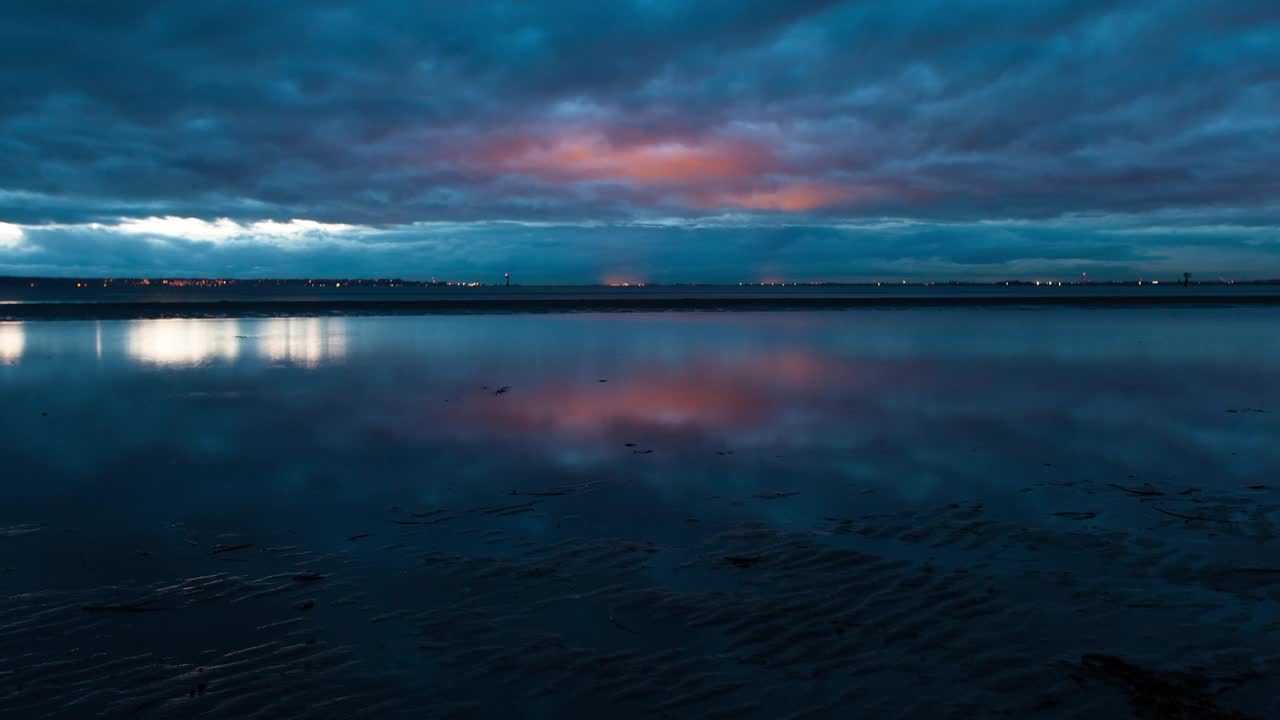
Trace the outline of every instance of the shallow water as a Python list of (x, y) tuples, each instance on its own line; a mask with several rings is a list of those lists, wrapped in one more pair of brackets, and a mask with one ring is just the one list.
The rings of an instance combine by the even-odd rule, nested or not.
[(1215, 677), (1260, 672), (1221, 701), (1263, 716), (1280, 710), (1277, 539), (1280, 535), (1280, 310), (1268, 308), (942, 309), (813, 312), (420, 316), (0, 323), (0, 715), (305, 716), (649, 716), (777, 717), (809, 709), (813, 716), (971, 717), (998, 712), (1085, 717), (1128, 712), (1123, 689), (1072, 669), (1084, 653), (1113, 653), (1165, 671), (1203, 667)]

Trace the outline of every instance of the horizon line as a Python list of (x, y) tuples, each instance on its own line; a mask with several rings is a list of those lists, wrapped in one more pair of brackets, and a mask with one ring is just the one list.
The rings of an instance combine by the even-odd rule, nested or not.
[(37, 275), (0, 275), (0, 284), (65, 283), (98, 283), (147, 286), (157, 284), (166, 287), (184, 287), (188, 282), (205, 288), (219, 285), (265, 283), (311, 285), (345, 284), (389, 287), (402, 286), (429, 287), (436, 286), (506, 288), (608, 287), (612, 288), (683, 287), (858, 286), (862, 287), (907, 286), (998, 286), (1002, 285), (1059, 286), (1171, 284), (1207, 285), (1261, 285), (1280, 284), (1280, 277), (1243, 280), (1232, 280), (1219, 277), (1198, 280), (1193, 277), (1164, 276), (1108, 279), (1012, 278), (988, 280), (926, 279), (850, 280), (780, 280), (663, 282), (659, 281), (507, 283), (505, 278), (491, 281), (424, 279), (393, 277), (317, 276), (272, 277), (161, 275), (73, 275), (61, 276)]

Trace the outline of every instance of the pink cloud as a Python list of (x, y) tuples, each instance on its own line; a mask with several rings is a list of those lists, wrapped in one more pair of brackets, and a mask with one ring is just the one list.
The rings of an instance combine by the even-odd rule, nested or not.
[[(882, 196), (878, 190), (803, 179), (803, 168), (790, 167), (771, 144), (758, 139), (688, 138), (661, 136), (620, 139), (598, 129), (576, 129), (565, 131), (522, 133), (466, 151), (466, 162), (487, 173), (524, 175), (556, 182), (607, 181), (625, 184), (635, 190), (658, 191), (662, 194), (650, 196), (653, 202), (674, 197), (690, 207), (706, 210), (729, 208), (786, 212), (799, 212)], [(789, 176), (797, 179), (780, 181)]]
[(523, 137), (489, 146), (477, 156), (484, 166), (502, 172), (527, 174), (549, 179), (622, 181), (651, 185), (677, 185), (694, 183), (738, 181), (769, 171), (769, 154), (761, 147), (745, 142), (662, 139), (639, 142), (617, 143), (598, 132), (574, 132), (550, 137)]
[(774, 210), (788, 212), (800, 212), (868, 197), (875, 194), (867, 191), (836, 185), (813, 183), (800, 183), (773, 189), (755, 189), (718, 193), (703, 205), (707, 207), (722, 207), (727, 206), (760, 210)]

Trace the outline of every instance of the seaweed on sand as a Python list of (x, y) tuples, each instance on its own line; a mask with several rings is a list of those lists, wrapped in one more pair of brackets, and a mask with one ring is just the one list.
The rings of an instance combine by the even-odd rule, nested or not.
[(1142, 488), (1133, 488), (1127, 487), (1114, 483), (1107, 483), (1107, 485), (1114, 488), (1125, 492), (1132, 495), (1143, 497), (1150, 497), (1163, 496), (1165, 493), (1149, 486)]
[(1116, 656), (1101, 654), (1087, 654), (1081, 657), (1081, 666), (1085, 671), (1127, 694), (1136, 717), (1140, 720), (1259, 720), (1237, 710), (1220, 707), (1217, 700), (1221, 694), (1259, 676), (1253, 672), (1229, 677), (1213, 677), (1200, 672), (1176, 672), (1151, 670)]
[(157, 612), (163, 610), (164, 608), (150, 606), (144, 603), (138, 603), (134, 604), (96, 605), (86, 605), (81, 607), (82, 611), (88, 613), (142, 613)]

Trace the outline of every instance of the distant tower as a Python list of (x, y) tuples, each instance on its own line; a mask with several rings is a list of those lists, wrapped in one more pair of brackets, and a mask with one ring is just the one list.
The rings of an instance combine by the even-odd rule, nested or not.
[(1184, 279), (1183, 283), (1184, 287), (1190, 286), (1189, 285), (1189, 279), (1191, 274), (1188, 272), (1184, 272), (1183, 275), (1184, 275)]
[(510, 276), (509, 272), (504, 272), (504, 276), (506, 287), (510, 287)]
[(1087, 285), (1088, 281), (1087, 276), (1087, 272), (1082, 272), (1082, 283)]

